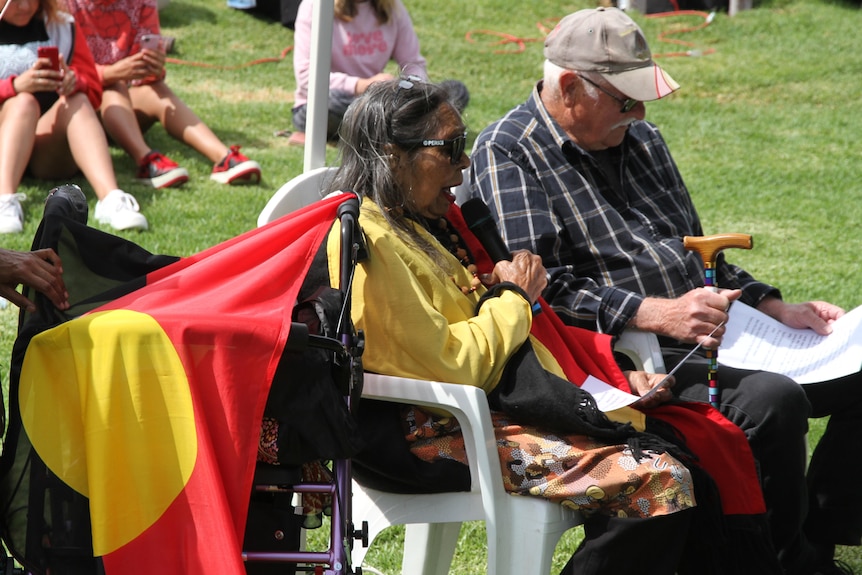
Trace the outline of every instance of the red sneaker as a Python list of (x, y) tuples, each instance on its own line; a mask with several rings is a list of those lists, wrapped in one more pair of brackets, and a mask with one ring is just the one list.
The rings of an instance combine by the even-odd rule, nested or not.
[(214, 166), (210, 178), (215, 181), (224, 184), (256, 184), (260, 182), (261, 176), (261, 169), (258, 163), (249, 159), (244, 155), (239, 152), (240, 146), (234, 145), (230, 147), (230, 151), (227, 156)]
[(187, 170), (181, 167), (176, 163), (156, 150), (151, 150), (144, 158), (140, 164), (136, 176), (138, 182), (150, 185), (155, 188), (161, 188), (178, 186), (188, 181), (189, 177)]

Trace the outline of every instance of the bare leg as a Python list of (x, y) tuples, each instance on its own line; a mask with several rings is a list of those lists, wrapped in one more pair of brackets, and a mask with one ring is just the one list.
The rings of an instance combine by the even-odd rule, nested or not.
[(80, 169), (93, 188), (96, 195), (100, 200), (113, 190), (118, 188), (105, 134), (96, 114), (85, 95), (79, 92), (68, 97), (61, 98), (38, 122), (34, 152), (29, 166), (36, 177), (50, 179), (69, 177), (73, 175)]
[(142, 86), (130, 87), (129, 92), (133, 108), (137, 111), (138, 119), (143, 127), (154, 121), (162, 123), (169, 135), (191, 147), (206, 157), (214, 164), (220, 161), (228, 154), (229, 149), (193, 111), (162, 81)]
[(117, 83), (104, 89), (102, 104), (100, 109), (102, 122), (106, 132), (134, 161), (136, 165), (140, 164), (150, 149), (144, 138), (142, 129), (137, 120), (135, 111), (132, 106), (128, 87), (123, 83)]
[(39, 118), (40, 111), (38, 102), (31, 94), (25, 93), (6, 100), (0, 107), (0, 195), (8, 195), (16, 192), (22, 178), (34, 147), (36, 126)]

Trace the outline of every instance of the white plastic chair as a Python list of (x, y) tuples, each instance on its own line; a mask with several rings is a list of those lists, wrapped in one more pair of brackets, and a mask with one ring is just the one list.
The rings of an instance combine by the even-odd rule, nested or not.
[(330, 167), (321, 167), (301, 174), (293, 178), (281, 186), (269, 200), (259, 215), (257, 222), (258, 228), (298, 209), (306, 206), (324, 197), (323, 190), (330, 178), (334, 175), (336, 168)]
[[(554, 548), (564, 532), (582, 522), (578, 513), (542, 499), (508, 494), (503, 488), (502, 473), (488, 403), (484, 391), (476, 387), (372, 374), (365, 374), (362, 397), (415, 405), (442, 408), (453, 414), (460, 423), (464, 437), (471, 478), (470, 491), (429, 494), (399, 494), (383, 492), (354, 484), (353, 500), (353, 518), (368, 521), (369, 543), (384, 529), (392, 525), (407, 525), (402, 570), (406, 574), (439, 575), (448, 574), (462, 521), (484, 520), (487, 534), (488, 574), (547, 575), (550, 571)], [(368, 549), (354, 547), (353, 564), (360, 565)]]
[[(488, 574), (493, 575), (547, 575), (550, 571), (554, 550), (564, 532), (583, 522), (578, 513), (539, 498), (511, 495), (505, 492), (488, 402), (483, 390), (475, 387), (373, 374), (365, 374), (362, 397), (367, 398), (444, 409), (454, 415), (461, 425), (468, 457), (471, 479), (470, 491), (429, 494), (401, 494), (378, 491), (353, 482), (352, 513), (355, 524), (367, 520), (369, 546), (385, 528), (396, 525), (407, 525), (401, 573), (413, 575), (443, 575), (448, 573), (457, 543), (461, 524), (465, 521), (479, 520), (485, 523), (487, 536)], [(290, 180), (279, 189), (260, 214), (258, 222), (260, 226), (322, 197), (321, 190), (334, 168), (319, 168)], [(660, 358), (649, 354), (651, 337), (657, 351), (657, 342), (652, 334), (640, 332), (620, 339), (628, 344), (620, 348), (628, 355), (633, 354), (640, 367), (659, 365)], [(352, 554), (353, 565), (361, 565), (368, 549), (355, 545)]]

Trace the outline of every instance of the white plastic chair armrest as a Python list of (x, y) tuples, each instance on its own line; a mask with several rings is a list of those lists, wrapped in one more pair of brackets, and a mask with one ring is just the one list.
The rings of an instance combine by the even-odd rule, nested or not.
[(666, 373), (662, 353), (656, 335), (652, 333), (639, 330), (632, 328), (628, 328), (620, 335), (614, 346), (614, 351), (622, 353), (631, 359), (635, 366), (636, 370), (652, 373)]

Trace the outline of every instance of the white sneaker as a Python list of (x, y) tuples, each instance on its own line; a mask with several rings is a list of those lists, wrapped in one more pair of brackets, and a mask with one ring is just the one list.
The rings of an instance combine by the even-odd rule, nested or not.
[(14, 193), (0, 196), (0, 233), (8, 234), (9, 233), (21, 233), (23, 230), (23, 212), (20, 203), (26, 200), (26, 195), (23, 193)]
[(139, 205), (133, 196), (116, 188), (104, 198), (97, 202), (95, 209), (95, 219), (102, 224), (108, 224), (116, 230), (139, 229), (148, 230), (148, 222), (144, 215), (140, 213)]

